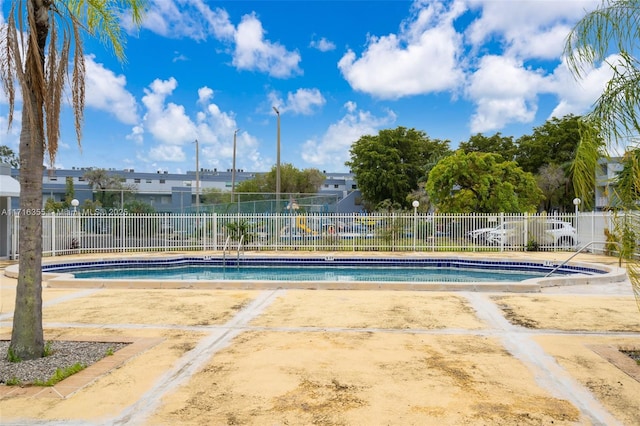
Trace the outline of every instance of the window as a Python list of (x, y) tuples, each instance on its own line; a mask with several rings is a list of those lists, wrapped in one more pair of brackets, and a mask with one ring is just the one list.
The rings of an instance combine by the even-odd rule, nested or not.
[(135, 178), (134, 181), (134, 183), (140, 183), (141, 181), (141, 179), (137, 178)]
[(159, 182), (160, 184), (164, 184), (165, 183), (165, 179), (160, 179)]
[(146, 183), (152, 183), (152, 179), (146, 179)]

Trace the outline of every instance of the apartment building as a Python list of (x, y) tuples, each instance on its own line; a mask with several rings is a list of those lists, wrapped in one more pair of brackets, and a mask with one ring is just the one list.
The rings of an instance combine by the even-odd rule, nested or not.
[[(201, 197), (196, 197), (196, 194), (203, 194), (208, 188), (231, 193), (232, 182), (238, 183), (255, 177), (257, 173), (238, 169), (233, 177), (232, 169), (222, 170), (201, 168), (198, 173), (191, 171), (184, 173), (171, 173), (167, 171), (147, 172), (137, 172), (133, 169), (108, 169), (106, 173), (122, 178), (124, 186), (135, 188), (135, 199), (150, 205), (158, 212), (166, 212), (177, 213), (194, 211)], [(323, 209), (341, 213), (360, 212), (363, 208), (356, 204), (360, 198), (354, 178), (351, 173), (325, 172), (326, 179), (316, 195), (328, 201), (322, 203)], [(94, 192), (84, 179), (84, 174), (94, 168), (74, 167), (70, 169), (43, 170), (43, 202), (50, 198), (57, 202), (65, 199), (67, 177), (72, 179), (75, 197), (82, 205), (85, 200), (95, 200)], [(11, 169), (11, 174), (16, 180), (19, 176), (19, 169)], [(284, 203), (292, 196), (288, 194), (280, 194)], [(13, 208), (17, 208), (17, 197), (12, 200)], [(124, 190), (119, 193), (123, 201), (126, 195)]]

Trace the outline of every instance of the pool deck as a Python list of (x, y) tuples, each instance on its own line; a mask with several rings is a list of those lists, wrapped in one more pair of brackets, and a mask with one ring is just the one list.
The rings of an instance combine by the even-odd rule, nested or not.
[[(0, 386), (0, 425), (308, 424), (554, 424), (615, 425), (640, 424), (640, 367), (619, 350), (640, 350), (640, 311), (628, 279), (533, 288), (447, 286), (416, 293), (412, 287), (389, 289), (358, 287), (331, 292), (332, 286), (300, 289), (245, 287), (232, 288), (134, 286), (55, 285), (55, 279), (43, 283), (43, 317), (46, 339), (131, 342), (128, 347), (51, 388)], [(573, 254), (565, 252), (507, 253), (306, 253), (260, 252), (247, 255), (272, 256), (328, 255), (477, 257), (483, 259), (565, 261)], [(16, 280), (1, 273), (6, 264), (0, 264), (0, 339), (9, 339)], [(616, 258), (580, 253), (571, 262), (618, 267)], [(44, 260), (104, 259), (122, 256), (98, 254)], [(156, 256), (160, 253), (133, 253), (132, 257)], [(421, 362), (428, 362), (431, 368), (420, 371)]]

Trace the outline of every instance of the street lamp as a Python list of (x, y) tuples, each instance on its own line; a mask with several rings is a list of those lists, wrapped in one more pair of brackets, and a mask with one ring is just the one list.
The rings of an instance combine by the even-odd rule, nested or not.
[(79, 200), (75, 199), (71, 199), (71, 204), (73, 208), (73, 216), (74, 214), (73, 223), (73, 235), (71, 243), (71, 249), (75, 249), (79, 248), (79, 238), (80, 240), (78, 221), (77, 212), (77, 208), (79, 205)]
[(579, 236), (578, 213), (579, 215), (579, 206), (581, 203), (581, 199), (576, 197), (576, 198), (573, 199), (573, 203), (575, 207), (575, 222), (576, 232), (578, 235)]
[(414, 209), (414, 216), (413, 237), (413, 250), (416, 251), (417, 230), (417, 208), (418, 208), (420, 204), (418, 200), (413, 200), (412, 205)]
[(581, 203), (581, 199), (576, 197), (576, 198), (573, 199), (573, 203), (575, 207), (576, 223), (577, 221), (577, 219), (579, 210), (579, 206)]
[(231, 199), (231, 203), (235, 202), (234, 201), (235, 178), (236, 170), (236, 143), (237, 133), (240, 129), (236, 129), (234, 132), (233, 147), (233, 151), (232, 172), (232, 180)]
[(280, 196), (281, 181), (280, 180), (280, 113), (278, 109), (273, 105), (273, 109), (277, 115), (277, 146), (276, 169), (276, 212), (279, 212)]

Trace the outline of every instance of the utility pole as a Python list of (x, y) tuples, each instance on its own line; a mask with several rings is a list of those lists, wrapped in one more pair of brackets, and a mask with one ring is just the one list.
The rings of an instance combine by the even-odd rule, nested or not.
[(280, 173), (280, 112), (274, 105), (273, 108), (277, 115), (277, 147), (276, 170), (276, 212), (279, 212), (280, 200), (280, 190), (281, 186)]
[(231, 199), (231, 203), (235, 202), (234, 201), (235, 180), (236, 172), (236, 143), (237, 133), (240, 129), (236, 129), (234, 132), (233, 147), (233, 151), (232, 172), (232, 180)]
[(199, 192), (200, 187), (199, 164), (199, 143), (197, 139), (195, 140), (196, 150), (196, 192), (195, 196), (196, 206), (196, 213), (199, 214), (200, 200), (199, 196), (200, 190)]

